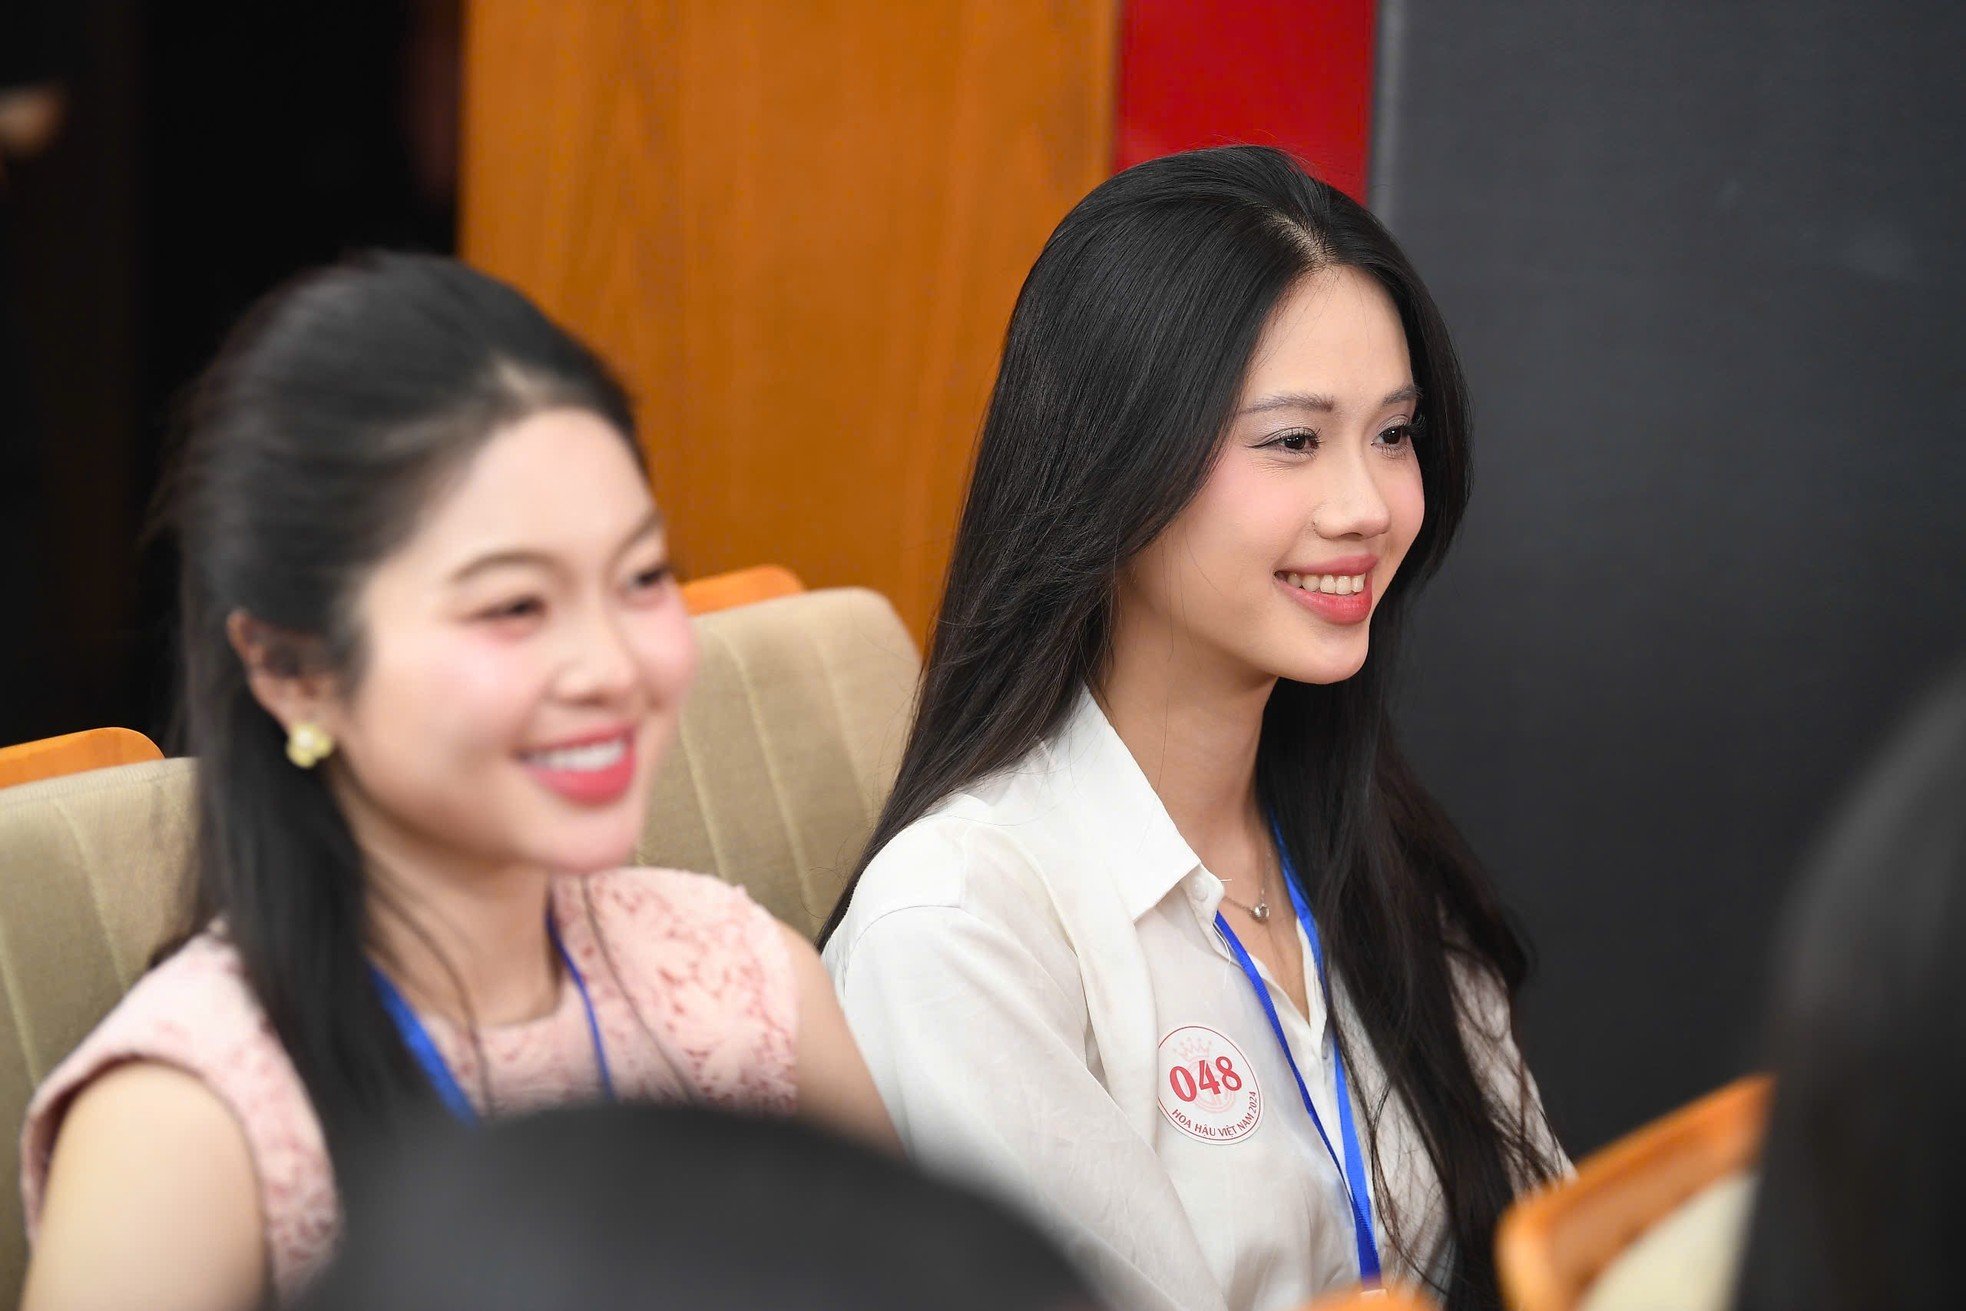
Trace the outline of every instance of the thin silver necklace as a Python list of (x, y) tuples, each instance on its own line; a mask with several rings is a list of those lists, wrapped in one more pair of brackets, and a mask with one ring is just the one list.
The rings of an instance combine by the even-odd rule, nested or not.
[(1272, 912), (1266, 898), (1260, 898), (1253, 906), (1228, 896), (1225, 889), (1223, 898), (1249, 915), (1252, 920), (1260, 925), (1267, 923)]
[(1271, 915), (1271, 908), (1267, 900), (1267, 891), (1260, 893), (1257, 900), (1253, 905), (1227, 895), (1227, 880), (1218, 880), (1224, 883), (1223, 898), (1249, 915), (1252, 920), (1260, 925), (1266, 925)]

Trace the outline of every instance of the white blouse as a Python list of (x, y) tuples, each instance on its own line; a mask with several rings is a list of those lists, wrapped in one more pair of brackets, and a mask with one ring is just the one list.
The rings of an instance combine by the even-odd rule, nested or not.
[[(1046, 1225), (1116, 1307), (1166, 1311), (1271, 1311), (1358, 1280), (1358, 1260), (1344, 1184), (1309, 1118), (1260, 1001), (1214, 925), (1223, 884), (1198, 861), (1098, 704), (1085, 692), (1064, 727), (1016, 765), (954, 796), (896, 836), (869, 865), (825, 954), (848, 1018), (904, 1142), (918, 1158), (993, 1189)], [(1449, 1258), (1438, 1184), (1411, 1119), (1392, 1101), (1380, 1116), (1375, 1140), (1389, 1199), (1365, 1179), (1387, 1278), (1444, 1278)], [(1263, 974), (1332, 1146), (1338, 1147), (1330, 1009), (1299, 928), (1308, 1015)], [(1480, 1076), (1540, 1125), (1540, 1107), (1510, 1036), (1506, 998), (1462, 976), (1465, 1024)], [(1335, 1003), (1359, 1068), (1348, 1071), (1359, 1132), (1372, 1152), (1366, 1113), (1386, 1085), (1334, 979)]]

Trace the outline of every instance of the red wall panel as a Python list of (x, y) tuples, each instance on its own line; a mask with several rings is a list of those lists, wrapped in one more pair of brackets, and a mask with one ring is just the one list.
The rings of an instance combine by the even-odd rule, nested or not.
[(1126, 0), (1123, 6), (1116, 153), (1117, 168), (1188, 148), (1241, 141), (1281, 146), (1302, 158), (1317, 174), (1354, 197), (1364, 200), (1369, 140), (1376, 12), (1374, 0), (1238, 0), (1217, 4), (1186, 0)]

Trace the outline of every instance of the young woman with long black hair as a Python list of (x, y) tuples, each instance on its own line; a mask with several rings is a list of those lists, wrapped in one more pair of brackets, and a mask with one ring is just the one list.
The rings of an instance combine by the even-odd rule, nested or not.
[(1387, 718), (1387, 683), (1408, 601), (1445, 552), (1468, 494), (1468, 404), (1442, 316), (1389, 234), (1364, 210), (1271, 149), (1232, 147), (1161, 158), (1110, 178), (1064, 218), (1027, 278), (1009, 328), (900, 775), (824, 953), (901, 1136), (916, 1151), (993, 1180), (1040, 1213), (1122, 1307), (1266, 1311), (1361, 1278), (1428, 1279), (1458, 1308), (1497, 1304), (1491, 1230), (1518, 1190), (1565, 1167), (1511, 1035), (1526, 955), (1471, 854), (1397, 751)]
[(893, 1136), (815, 952), (733, 888), (701, 875), (626, 867), (643, 824), (650, 773), (672, 733), (696, 657), (622, 391), (598, 360), (511, 289), (448, 259), (382, 255), (312, 275), (267, 299), (238, 330), (195, 391), (171, 505), (180, 546), (184, 725), (198, 763), (195, 937), (148, 976), (35, 1094), (22, 1151), (30, 1227), (39, 1230), (24, 1302), (30, 1308), (237, 1308), (293, 1294), (328, 1253), (345, 1207), (362, 1203), (363, 1163), (433, 1114), (463, 1119), (591, 1099), (682, 1099), (770, 1113), (806, 1112), (880, 1142)]

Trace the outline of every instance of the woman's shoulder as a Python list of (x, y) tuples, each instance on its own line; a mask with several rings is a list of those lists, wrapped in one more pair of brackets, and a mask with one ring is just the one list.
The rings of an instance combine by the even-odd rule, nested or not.
[(148, 1060), (183, 1068), (226, 1095), (242, 1066), (265, 1071), (274, 1082), (298, 1088), (298, 1079), (246, 978), (238, 952), (215, 930), (198, 935), (139, 979), (125, 996), (37, 1088), (28, 1113), (29, 1139), (40, 1128), (50, 1141), (66, 1104), (99, 1073), (124, 1062)]
[(1498, 1048), (1512, 1043), (1514, 1035), (1514, 1002), (1507, 985), (1497, 970), (1471, 948), (1449, 936), (1447, 958), (1449, 975), (1464, 1031), (1485, 1048)]
[(39, 1085), (30, 1103), (21, 1136), (21, 1178), (30, 1231), (36, 1223), (54, 1145), (68, 1111), (82, 1093), (109, 1072), (140, 1061), (162, 1065), (192, 1076), (223, 1103), (245, 1135), (260, 1182), (278, 1278), (320, 1250), (335, 1221), (332, 1178), (321, 1130), (305, 1088), (246, 979), (239, 953), (216, 931), (206, 931), (147, 973), (66, 1059)]
[(850, 934), (894, 913), (915, 909), (953, 910), (993, 920), (1008, 912), (1014, 920), (1023, 908), (1047, 904), (1045, 862), (1030, 848), (1028, 825), (1013, 822), (987, 798), (968, 791), (950, 799), (900, 830), (869, 860), (854, 890), (842, 931)]
[(590, 920), (609, 950), (631, 974), (652, 986), (672, 988), (691, 980), (731, 992), (760, 993), (771, 1010), (792, 990), (783, 925), (741, 887), (707, 874), (653, 867), (628, 867), (607, 872), (558, 880), (555, 890), (562, 922)]
[(591, 924), (596, 942), (570, 932), (567, 942), (583, 965), (613, 979), (684, 1079), (713, 1102), (766, 1110), (788, 1109), (794, 1099), (798, 1000), (786, 928), (741, 888), (708, 875), (658, 868), (632, 867), (591, 875), (564, 877), (555, 883), (555, 896), (562, 924)]
[[(1097, 784), (1111, 764), (1084, 761), (1089, 752), (1065, 729), (1034, 744), (1022, 757), (963, 785), (892, 836), (869, 861), (855, 888), (847, 922), (869, 924), (894, 912), (918, 908), (962, 911), (1019, 930), (1035, 911), (1045, 918), (1057, 897), (1108, 865), (1114, 822), (1099, 806)], [(1115, 736), (1110, 747), (1125, 752)]]
[(566, 876), (556, 882), (556, 896), (582, 896), (598, 917), (630, 923), (666, 937), (718, 935), (733, 928), (760, 932), (765, 924), (777, 922), (742, 887), (708, 874), (666, 868), (637, 866), (582, 876)]
[(198, 935), (144, 975), (38, 1088), (29, 1114), (49, 1109), (103, 1068), (123, 1061), (149, 1059), (180, 1066), (198, 1074), (231, 1066), (244, 1051), (269, 1047), (279, 1053), (279, 1044), (246, 978), (238, 952), (216, 930)]
[(1464, 1040), (1475, 1073), (1551, 1167), (1561, 1174), (1570, 1172), (1570, 1162), (1545, 1113), (1539, 1089), (1516, 1041), (1514, 996), (1499, 971), (1468, 947), (1449, 941), (1448, 963)]

